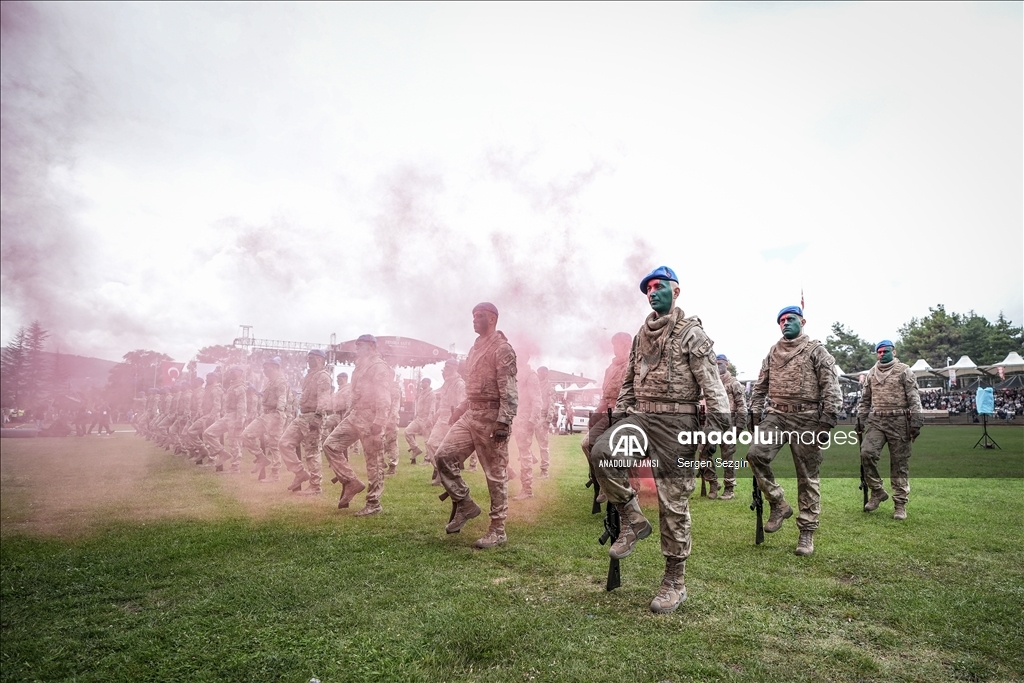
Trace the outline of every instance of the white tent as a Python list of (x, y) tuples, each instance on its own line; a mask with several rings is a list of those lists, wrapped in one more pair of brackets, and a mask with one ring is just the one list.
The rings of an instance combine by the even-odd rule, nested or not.
[(1020, 372), (1024, 372), (1024, 360), (1018, 352), (1011, 351), (1004, 360), (999, 363), (981, 368), (993, 375), (998, 375), (998, 368), (1002, 367), (1005, 375)]
[(937, 374), (948, 378), (950, 370), (955, 370), (957, 377), (976, 376), (986, 374), (966, 355), (964, 355), (953, 365), (933, 371)]
[(925, 376), (932, 376), (936, 373), (930, 366), (925, 359), (922, 358), (913, 364), (910, 368), (915, 377), (919, 378)]

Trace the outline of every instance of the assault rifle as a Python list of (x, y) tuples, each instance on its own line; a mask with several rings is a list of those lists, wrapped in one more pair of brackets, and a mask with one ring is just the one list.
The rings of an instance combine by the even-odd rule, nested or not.
[[(598, 540), (602, 546), (608, 543), (614, 543), (621, 531), (620, 518), (617, 508), (609, 500), (605, 505), (605, 517), (603, 522), (604, 530)], [(621, 586), (620, 564), (618, 558), (610, 558), (606, 584), (606, 591), (611, 591)], [(597, 499), (600, 489), (592, 463), (591, 465), (591, 480), (587, 484), (588, 488), (593, 483), (595, 496), (592, 511), (592, 515), (601, 512), (601, 506)], [(607, 425), (606, 429), (612, 426), (612, 411), (609, 407), (607, 414)], [(595, 441), (596, 431), (592, 427), (589, 433), (592, 446)], [(598, 414), (591, 412), (591, 423)]]
[[(753, 478), (752, 502), (749, 509), (756, 513), (755, 537), (755, 545), (761, 544), (765, 541), (763, 522), (763, 496), (758, 486), (756, 475)], [(751, 431), (755, 428), (760, 420), (759, 417), (755, 420), (753, 412), (749, 410), (748, 419)]]
[[(863, 504), (865, 506), (867, 505), (869, 497), (869, 488), (866, 480), (863, 460), (860, 465), (860, 480), (859, 489), (862, 490)], [(858, 418), (856, 425), (856, 431), (858, 438), (859, 445), (862, 446), (864, 428), (860, 420)]]

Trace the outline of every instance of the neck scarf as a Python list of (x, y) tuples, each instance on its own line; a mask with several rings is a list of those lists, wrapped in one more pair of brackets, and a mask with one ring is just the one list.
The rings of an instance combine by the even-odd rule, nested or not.
[(639, 347), (641, 358), (640, 380), (643, 381), (650, 369), (656, 367), (660, 362), (666, 345), (676, 324), (684, 315), (682, 310), (678, 308), (673, 308), (668, 315), (657, 317), (655, 311), (650, 314), (641, 328), (639, 336)]

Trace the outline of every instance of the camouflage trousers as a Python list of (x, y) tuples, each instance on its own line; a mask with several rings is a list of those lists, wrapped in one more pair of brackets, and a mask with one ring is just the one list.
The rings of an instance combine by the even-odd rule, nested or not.
[(447, 434), (451, 427), (446, 420), (438, 420), (433, 426), (426, 441), (426, 459), (430, 462), (434, 462), (438, 448)]
[(686, 560), (691, 550), (691, 519), (689, 511), (689, 498), (695, 489), (696, 471), (693, 467), (680, 467), (677, 459), (695, 461), (696, 446), (679, 445), (678, 436), (681, 431), (694, 431), (698, 429), (696, 415), (640, 413), (634, 413), (597, 435), (608, 420), (597, 421), (589, 439), (592, 443), (590, 457), (595, 475), (609, 502), (623, 504), (634, 498), (639, 492), (630, 484), (628, 458), (613, 452), (617, 445), (612, 443), (613, 436), (617, 440), (624, 435), (638, 435), (638, 431), (628, 426), (639, 428), (647, 438), (648, 446), (645, 454), (651, 461), (651, 469), (658, 494), (661, 543), (663, 556)]
[(205, 431), (214, 421), (212, 417), (204, 416), (198, 418), (191, 423), (185, 432), (185, 448), (191, 453), (204, 456), (209, 458), (209, 452), (206, 448), (204, 443), (203, 436)]
[(342, 418), (337, 412), (333, 412), (327, 416), (323, 423), (321, 431), (320, 442), (321, 450), (327, 438), (340, 423)]
[(534, 423), (518, 419), (513, 420), (511, 434), (515, 442), (519, 457), (521, 484), (523, 492), (532, 492), (534, 454), (532, 449), (532, 445), (535, 429)]
[(772, 444), (752, 443), (746, 456), (760, 489), (772, 505), (784, 501), (784, 490), (776, 481), (770, 464), (784, 445), (789, 445), (792, 455), (797, 476), (798, 513), (796, 523), (799, 530), (817, 530), (820, 511), (820, 465), (822, 461), (822, 451), (815, 438), (819, 423), (817, 412), (769, 413), (756, 429), (761, 433), (758, 439), (769, 438)]
[[(321, 425), (320, 420), (312, 411), (298, 415), (287, 427), (279, 440), (278, 446), (284, 465), (290, 472), (295, 473), (306, 470), (310, 477), (310, 485), (313, 490), (321, 489), (322, 483), (322, 468), (320, 450), (320, 441)], [(300, 460), (299, 451), (300, 445), (302, 454)]]
[[(204, 431), (203, 438), (211, 457), (216, 460), (216, 464), (221, 466), (230, 461), (232, 471), (240, 471), (241, 461), (240, 434), (242, 420), (233, 416), (224, 416), (215, 421)], [(226, 445), (220, 445), (220, 439), (223, 435)]]
[[(736, 457), (737, 448), (735, 444), (726, 444), (724, 443), (719, 446), (718, 455), (702, 454), (701, 460), (707, 459), (713, 462), (718, 457), (725, 461), (734, 461)], [(723, 467), (723, 479), (724, 487), (728, 489), (734, 489), (736, 485), (736, 468), (732, 467)], [(700, 476), (704, 481), (717, 485), (718, 481), (716, 467), (700, 467)]]
[(366, 499), (366, 505), (379, 504), (384, 487), (384, 446), (381, 434), (375, 436), (370, 433), (372, 421), (351, 411), (330, 434), (324, 442), (324, 452), (330, 466), (342, 483), (359, 480), (350, 464), (347, 449), (358, 441), (362, 442), (365, 455), (368, 484)]
[(906, 418), (901, 416), (891, 418), (871, 418), (866, 426), (861, 445), (861, 463), (864, 468), (865, 479), (872, 492), (884, 489), (884, 484), (877, 468), (883, 446), (888, 443), (890, 460), (890, 480), (893, 491), (893, 500), (895, 504), (907, 504), (910, 489), (909, 480), (909, 461), (913, 444), (909, 438)]
[(281, 468), (281, 457), (279, 449), (279, 442), (283, 433), (285, 418), (282, 412), (272, 411), (260, 415), (246, 426), (241, 435), (243, 447), (256, 456), (263, 454), (264, 450), (261, 446), (261, 438), (265, 438), (265, 456), (270, 462), (272, 475), (278, 475)]
[(542, 474), (546, 474), (550, 468), (549, 431), (549, 423), (542, 420), (535, 425), (534, 434), (538, 447), (540, 459), (540, 466)]
[(431, 426), (427, 420), (422, 418), (417, 418), (405, 428), (405, 438), (411, 453), (415, 454), (419, 449), (416, 440), (416, 436), (422, 436), (425, 440), (429, 439), (432, 430)]
[(387, 465), (397, 467), (399, 458), (398, 432), (398, 428), (397, 424), (390, 423), (384, 428), (383, 441), (383, 447), (384, 457)]
[(435, 453), (435, 462), (442, 485), (454, 501), (461, 501), (470, 496), (470, 489), (461, 476), (461, 469), (474, 450), (479, 457), (486, 480), (490, 498), (490, 518), (493, 522), (504, 523), (508, 513), (507, 491), (508, 441), (496, 442), (493, 438), (498, 413), (498, 409), (470, 409), (451, 427)]
[(186, 447), (187, 430), (191, 423), (190, 415), (179, 415), (169, 429), (170, 442), (172, 447), (179, 447), (183, 449)]

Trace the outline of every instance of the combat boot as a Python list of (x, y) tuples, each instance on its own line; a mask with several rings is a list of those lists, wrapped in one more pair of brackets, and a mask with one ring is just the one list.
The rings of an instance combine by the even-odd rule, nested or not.
[(288, 486), (288, 490), (295, 492), (300, 490), (302, 484), (310, 479), (308, 472), (304, 469), (295, 472), (293, 482)]
[(460, 532), (462, 527), (471, 519), (481, 515), (481, 509), (468, 495), (465, 499), (455, 502), (452, 517), (446, 527), (446, 533), (451, 534)]
[(365, 489), (365, 485), (359, 479), (354, 479), (343, 482), (343, 490), (338, 503), (338, 508), (343, 509), (348, 508), (352, 500), (357, 494)]
[(355, 513), (355, 517), (365, 517), (380, 513), (384, 510), (383, 509), (379, 502), (368, 503), (363, 508)]
[(516, 501), (522, 500), (529, 499), (533, 498), (532, 490), (524, 488), (521, 492), (512, 499)]
[(814, 551), (813, 534), (814, 534), (813, 530), (801, 530), (799, 533), (799, 537), (798, 544), (794, 552), (797, 556), (807, 556), (812, 555)]
[(620, 516), (620, 530), (617, 538), (609, 549), (609, 556), (614, 559), (622, 559), (631, 554), (637, 542), (649, 536), (653, 530), (650, 523), (644, 516), (639, 506), (638, 499), (634, 496), (628, 503), (616, 505)]
[(871, 495), (867, 503), (864, 504), (863, 510), (866, 512), (870, 512), (876, 510), (881, 503), (889, 499), (888, 493), (883, 489), (879, 489), (877, 490), (872, 490)]
[(790, 518), (793, 513), (791, 506), (783, 500), (778, 504), (771, 504), (771, 510), (769, 518), (764, 526), (765, 533), (774, 533), (780, 529), (784, 520)]
[(685, 560), (677, 558), (666, 557), (666, 568), (660, 590), (650, 605), (651, 612), (662, 614), (667, 614), (676, 610), (687, 599), (687, 592), (684, 584)]
[(503, 523), (498, 523), (492, 522), (487, 534), (473, 543), (473, 547), (479, 549), (487, 549), (492, 548), (507, 542), (507, 538)]
[(707, 497), (711, 500), (717, 499), (718, 497), (719, 486), (717, 482), (712, 482)]
[(893, 519), (898, 520), (907, 520), (907, 514), (905, 504), (901, 503), (896, 503), (894, 512)]
[(726, 486), (723, 493), (720, 497), (721, 500), (730, 500), (734, 498), (734, 492), (733, 487)]
[[(251, 471), (254, 474), (263, 472), (267, 466), (271, 464), (271, 461), (261, 454), (256, 457), (255, 461), (255, 465)], [(262, 475), (260, 478), (261, 479), (265, 478)]]
[(395, 464), (391, 464), (388, 469), (384, 473), (385, 476), (392, 476), (396, 475), (396, 466)]
[(318, 496), (323, 494), (322, 488), (318, 487), (310, 487), (305, 490), (297, 491), (298, 495), (305, 496)]

